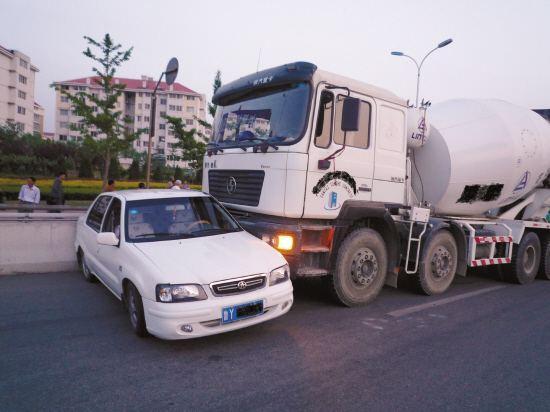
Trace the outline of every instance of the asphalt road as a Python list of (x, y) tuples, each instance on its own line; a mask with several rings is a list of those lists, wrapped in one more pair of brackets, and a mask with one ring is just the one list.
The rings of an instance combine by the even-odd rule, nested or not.
[(310, 410), (321, 411), (350, 410), (373, 411), (412, 410), (550, 410), (550, 282), (539, 280), (528, 286), (510, 285), (488, 277), (476, 276), (458, 279), (446, 295), (435, 297), (421, 296), (406, 288), (385, 289), (377, 301), (367, 307), (350, 309), (331, 303), (320, 282), (296, 283), (295, 305), (289, 314), (277, 320), (239, 331), (197, 340), (168, 342), (153, 338), (139, 339), (133, 335), (120, 303), (101, 285), (86, 283), (77, 272), (42, 275), (0, 276), (0, 411), (32, 410)]

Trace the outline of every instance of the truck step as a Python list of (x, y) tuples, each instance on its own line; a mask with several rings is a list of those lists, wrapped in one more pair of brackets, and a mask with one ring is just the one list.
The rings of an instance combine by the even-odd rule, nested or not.
[(330, 248), (327, 246), (319, 246), (317, 245), (313, 246), (309, 246), (305, 245), (301, 247), (301, 252), (310, 253), (325, 253), (330, 252)]
[(511, 259), (509, 258), (483, 258), (485, 259), (480, 259), (472, 260), (470, 264), (471, 267), (476, 267), (501, 264), (506, 264), (511, 263)]
[(475, 236), (474, 240), (476, 244), (498, 243), (512, 243), (513, 241), (513, 237), (511, 236)]

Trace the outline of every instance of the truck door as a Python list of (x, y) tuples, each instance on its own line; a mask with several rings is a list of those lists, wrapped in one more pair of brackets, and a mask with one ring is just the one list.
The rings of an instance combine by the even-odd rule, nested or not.
[[(375, 123), (376, 105), (372, 98), (343, 89), (325, 88), (319, 89), (313, 123), (313, 130), (309, 148), (308, 172), (304, 211), (304, 217), (319, 218), (331, 218), (337, 216), (342, 205), (347, 199), (372, 200), (372, 194), (374, 167), (374, 131)], [(355, 132), (342, 132), (341, 125), (343, 102), (348, 97), (353, 97), (359, 99), (359, 130)]]

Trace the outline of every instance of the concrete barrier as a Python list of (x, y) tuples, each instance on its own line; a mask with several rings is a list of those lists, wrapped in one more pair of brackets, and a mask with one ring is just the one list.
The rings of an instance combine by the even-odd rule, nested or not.
[(74, 243), (77, 219), (83, 213), (13, 213), (5, 212), (0, 214), (0, 275), (23, 273), (41, 273), (72, 270), (77, 269), (77, 264), (74, 249)]

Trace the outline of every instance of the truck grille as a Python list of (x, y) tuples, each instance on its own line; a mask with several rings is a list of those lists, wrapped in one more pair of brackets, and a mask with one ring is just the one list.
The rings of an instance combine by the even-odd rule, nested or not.
[(227, 281), (215, 282), (210, 285), (213, 292), (216, 296), (242, 293), (258, 289), (264, 287), (266, 283), (266, 275), (257, 275), (249, 277), (234, 279)]
[(208, 176), (209, 180), (209, 188), (210, 194), (217, 198), (221, 202), (250, 206), (258, 206), (260, 199), (265, 174), (264, 170), (209, 170)]

